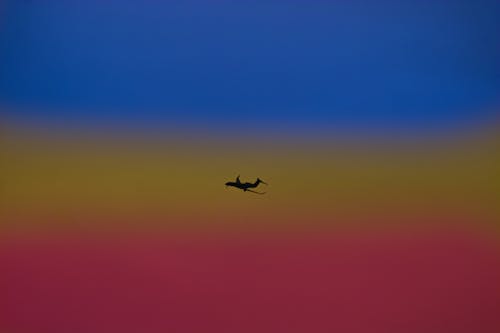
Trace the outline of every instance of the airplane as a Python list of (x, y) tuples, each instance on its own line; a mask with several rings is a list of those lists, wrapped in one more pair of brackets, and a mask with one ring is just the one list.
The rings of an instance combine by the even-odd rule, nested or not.
[(235, 182), (226, 182), (225, 185), (226, 187), (229, 186), (235, 187), (241, 189), (246, 192), (247, 191), (258, 194), (264, 194), (267, 192), (259, 192), (252, 190), (251, 189), (251, 188), (255, 188), (261, 183), (267, 185), (269, 185), (267, 183), (263, 181), (259, 178), (253, 183), (249, 183), (249, 182), (242, 183), (240, 180), (240, 176), (238, 175)]

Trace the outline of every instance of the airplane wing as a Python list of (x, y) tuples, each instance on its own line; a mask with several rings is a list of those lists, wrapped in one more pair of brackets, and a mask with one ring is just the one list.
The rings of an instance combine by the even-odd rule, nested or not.
[(247, 190), (247, 191), (258, 194), (264, 194), (267, 192), (259, 192), (248, 189)]

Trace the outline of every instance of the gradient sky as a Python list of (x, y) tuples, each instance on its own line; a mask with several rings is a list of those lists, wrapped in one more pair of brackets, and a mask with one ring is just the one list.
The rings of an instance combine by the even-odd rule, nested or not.
[[(113, 332), (354, 332), (500, 332), (500, 263), (498, 241), (500, 165), (498, 123), (476, 128), (500, 115), (500, 0), (165, 0), (0, 0), (0, 148), (2, 160), (0, 167), (0, 295), (0, 332)], [(422, 144), (399, 145), (394, 132), (426, 138), (427, 129), (441, 133), (459, 127), (458, 140), (423, 140)], [(239, 174), (244, 182), (260, 177), (269, 184), (263, 197), (223, 186)], [(301, 134), (314, 135), (322, 130), (335, 135), (341, 131), (362, 139), (360, 145), (327, 139), (310, 144)], [(166, 139), (136, 140), (129, 129), (159, 126)], [(386, 134), (398, 145), (387, 147), (365, 139), (371, 130)], [(270, 132), (290, 131), (283, 141), (264, 140)], [(254, 137), (240, 141), (234, 133), (243, 128)], [(115, 125), (124, 136), (108, 136)], [(104, 124), (104, 133), (85, 130)], [(84, 134), (73, 130), (75, 124), (84, 126)], [(186, 136), (170, 135), (173, 127)]]
[(395, 130), (437, 128), (481, 121), (498, 112), (500, 97), (500, 2), (492, 0), (466, 1), (298, 1), (148, 1), (78, 1), (74, 0), (30, 1), (7, 0), (3, 2), (0, 36), (0, 105), (10, 107), (17, 117), (47, 121), (138, 122), (170, 125), (181, 124), (200, 124), (210, 129), (244, 123), (262, 128), (316, 128)]

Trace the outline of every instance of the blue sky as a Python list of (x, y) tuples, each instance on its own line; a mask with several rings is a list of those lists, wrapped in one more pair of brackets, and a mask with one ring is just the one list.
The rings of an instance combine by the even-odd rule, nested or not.
[(384, 131), (459, 125), (486, 119), (498, 110), (500, 99), (500, 2), (492, 0), (464, 1), (416, 1), (301, 1), (297, 0), (265, 1), (78, 1), (74, 0), (30, 1), (5, 0), (0, 27), (0, 105), (9, 106), (21, 118), (94, 122), (147, 122), (169, 126), (180, 124), (197, 124), (209, 128), (239, 124), (276, 126), (291, 128), (372, 129)]

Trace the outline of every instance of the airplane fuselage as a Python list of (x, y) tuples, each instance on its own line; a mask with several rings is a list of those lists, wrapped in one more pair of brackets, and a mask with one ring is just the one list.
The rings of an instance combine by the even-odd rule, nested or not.
[(227, 186), (231, 186), (236, 188), (241, 189), (244, 191), (248, 191), (255, 192), (251, 190), (248, 189), (255, 188), (261, 183), (268, 185), (265, 182), (258, 178), (257, 179), (254, 183), (251, 183), (247, 182), (243, 183), (239, 180), (239, 176), (238, 175), (235, 182), (226, 182), (225, 185)]

